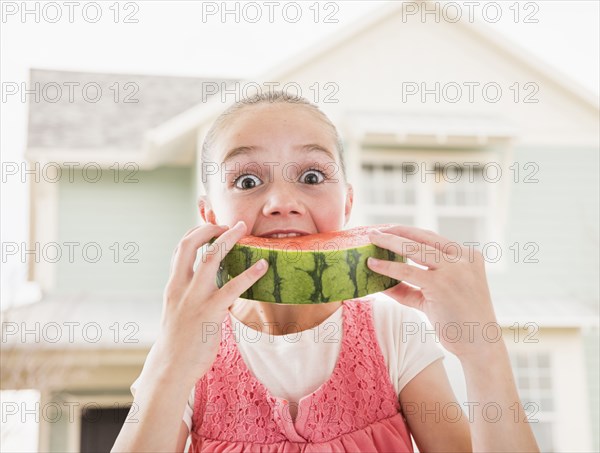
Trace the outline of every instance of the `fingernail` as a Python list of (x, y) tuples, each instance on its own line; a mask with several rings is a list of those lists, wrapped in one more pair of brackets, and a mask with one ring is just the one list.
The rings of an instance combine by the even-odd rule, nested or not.
[(371, 266), (377, 266), (380, 262), (381, 261), (377, 259), (372, 257), (369, 257), (368, 260), (368, 264)]
[(239, 228), (239, 227), (244, 225), (244, 222), (243, 221), (239, 221), (235, 224), (234, 228)]
[(262, 259), (257, 262), (256, 267), (257, 270), (263, 270), (265, 269), (267, 265), (267, 261), (264, 259)]
[(380, 235), (382, 234), (381, 231), (380, 231), (376, 229), (371, 231), (372, 234), (378, 236), (376, 235)]

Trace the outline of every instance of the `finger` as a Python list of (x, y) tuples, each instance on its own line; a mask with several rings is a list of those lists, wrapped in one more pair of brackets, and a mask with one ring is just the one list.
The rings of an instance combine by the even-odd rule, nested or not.
[[(186, 232), (182, 238), (183, 239), (187, 238), (187, 237), (199, 228), (202, 228), (213, 224), (204, 224), (202, 225), (198, 225), (192, 228)], [(179, 248), (179, 244), (178, 244), (174, 251), (172, 256), (170, 270), (171, 268), (170, 274), (172, 271), (173, 262), (174, 260), (176, 255)], [(219, 227), (225, 230), (229, 229), (229, 226), (225, 225), (219, 225)]]
[[(173, 252), (170, 263), (170, 268), (169, 275), (171, 275), (173, 271), (173, 265), (179, 249), (179, 243), (178, 243)], [(185, 238), (194, 231), (204, 225), (199, 225), (194, 227), (189, 230), (183, 235), (182, 239)]]
[(421, 310), (423, 309), (422, 305), (425, 299), (421, 290), (413, 287), (404, 282), (400, 282), (400, 283), (382, 292), (384, 294), (394, 299), (404, 305)]
[(225, 226), (211, 225), (203, 225), (197, 228), (190, 230), (180, 241), (174, 253), (172, 262), (170, 280), (177, 285), (188, 285), (194, 275), (193, 266), (197, 256), (197, 251), (213, 237), (221, 235), (228, 228)]
[(224, 294), (224, 299), (227, 307), (230, 307), (235, 301), (238, 298), (267, 272), (268, 268), (268, 263), (265, 259), (261, 259), (243, 272), (225, 284), (219, 291)]
[(184, 239), (186, 237), (194, 231), (201, 227), (206, 226), (204, 225), (197, 225), (186, 232), (183, 236)]
[(379, 247), (390, 250), (399, 255), (409, 258), (416, 263), (427, 267), (431, 269), (436, 269), (441, 259), (441, 251), (430, 246), (403, 238), (393, 234), (384, 233), (374, 229), (369, 235), (371, 242)]
[(385, 260), (381, 260), (370, 257), (367, 259), (367, 264), (370, 269), (380, 274), (388, 276), (388, 277), (403, 281), (422, 288), (428, 287), (431, 276), (431, 271), (419, 269), (415, 266), (404, 263)]
[(209, 284), (212, 290), (218, 290), (216, 279), (218, 269), (221, 262), (233, 247), (238, 240), (245, 236), (246, 232), (246, 227), (245, 222), (241, 221), (218, 237), (208, 248), (206, 252), (202, 254), (201, 260), (192, 278), (192, 285), (196, 288)]
[[(198, 225), (192, 228), (185, 233), (183, 237), (184, 238), (188, 236), (198, 229), (199, 228), (203, 228), (207, 226), (213, 225), (215, 224), (207, 223), (206, 224)], [(229, 226), (227, 225), (215, 225), (225, 230), (229, 229)]]
[(389, 233), (402, 236), (402, 237), (413, 240), (417, 242), (422, 243), (434, 248), (443, 250), (443, 251), (451, 256), (456, 248), (457, 243), (450, 240), (439, 235), (433, 231), (405, 225), (394, 225), (394, 226), (382, 228), (379, 230), (382, 232)]

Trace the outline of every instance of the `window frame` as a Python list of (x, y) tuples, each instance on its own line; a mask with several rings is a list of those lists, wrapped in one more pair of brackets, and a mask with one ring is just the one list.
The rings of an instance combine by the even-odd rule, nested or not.
[[(488, 185), (486, 207), (475, 209), (485, 211), (484, 220), (486, 224), (484, 234), (485, 239), (476, 248), (482, 251), (482, 246), (489, 242), (499, 244), (502, 256), (498, 261), (493, 262), (497, 251), (490, 248), (490, 260), (486, 260), (486, 268), (492, 273), (505, 272), (510, 255), (504, 240), (509, 191), (507, 170), (511, 150), (510, 146), (481, 148), (402, 148), (391, 146), (380, 146), (363, 144), (359, 146), (358, 158), (353, 171), (358, 175), (359, 184), (353, 184), (358, 195), (357, 200), (360, 224), (367, 224), (369, 215), (389, 215), (390, 204), (373, 204), (361, 199), (366, 193), (362, 188), (364, 174), (363, 165), (368, 164), (397, 166), (412, 162), (425, 165), (426, 170), (433, 169), (436, 163), (443, 165), (453, 163), (460, 165), (476, 162), (481, 165), (497, 162), (503, 173), (497, 182), (484, 182)], [(414, 216), (414, 226), (439, 232), (438, 224), (440, 213), (439, 206), (435, 206), (435, 177), (432, 173), (426, 175), (424, 185), (418, 181), (415, 186), (416, 198), (414, 207), (404, 206), (396, 213), (401, 216)], [(448, 211), (454, 207), (448, 206)], [(468, 212), (468, 206), (463, 210)]]
[[(554, 359), (552, 351), (534, 349), (536, 350), (517, 350), (509, 351), (509, 355), (518, 392), (520, 401), (527, 414), (526, 403), (534, 403), (538, 406), (538, 410), (529, 419), (533, 430), (533, 425), (539, 423), (546, 423), (550, 425), (550, 439), (552, 447), (552, 451), (558, 451), (557, 440), (554, 434), (556, 428), (556, 424), (559, 420), (557, 412), (557, 402), (555, 397), (556, 391), (556, 384), (553, 371)], [(539, 366), (533, 367), (531, 365), (533, 357), (537, 360), (539, 355), (546, 355), (549, 361), (547, 372), (550, 379), (550, 389), (543, 389), (539, 383), (539, 379), (541, 375)], [(548, 394), (552, 402), (552, 410), (543, 410), (541, 403), (541, 398), (547, 398)], [(524, 375), (528, 378), (528, 388), (523, 388), (520, 384), (520, 377)], [(523, 367), (519, 365), (519, 357), (525, 357), (527, 361), (527, 367)], [(537, 383), (537, 387), (530, 387), (531, 382)], [(525, 374), (520, 370), (526, 370)], [(524, 398), (524, 394), (529, 395)]]

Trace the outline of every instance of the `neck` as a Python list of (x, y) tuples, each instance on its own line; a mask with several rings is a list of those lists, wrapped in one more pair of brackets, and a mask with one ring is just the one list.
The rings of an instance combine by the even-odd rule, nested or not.
[(342, 301), (318, 304), (293, 305), (254, 301), (246, 299), (238, 298), (230, 309), (233, 316), (252, 329), (273, 335), (295, 334), (314, 327), (320, 324), (334, 312), (341, 307)]

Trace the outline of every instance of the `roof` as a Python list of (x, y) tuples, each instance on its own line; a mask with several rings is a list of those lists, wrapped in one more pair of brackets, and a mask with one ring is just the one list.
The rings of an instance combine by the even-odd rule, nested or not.
[(364, 143), (389, 141), (391, 143), (400, 144), (410, 137), (427, 137), (438, 146), (444, 144), (458, 143), (457, 137), (461, 139), (463, 147), (467, 138), (473, 138), (476, 145), (484, 145), (494, 141), (511, 140), (518, 130), (518, 125), (510, 123), (501, 117), (480, 115), (415, 113), (410, 114), (380, 111), (373, 112), (365, 111), (349, 111), (347, 120), (350, 125), (350, 133), (357, 137), (361, 137)]
[(155, 340), (159, 328), (162, 308), (162, 295), (154, 293), (141, 293), (133, 294), (115, 293), (102, 295), (80, 294), (66, 296), (54, 295), (37, 302), (9, 308), (1, 312), (3, 331), (3, 348), (51, 349), (139, 349), (148, 348)]
[(541, 327), (550, 328), (580, 327), (585, 328), (593, 327), (598, 328), (600, 321), (598, 305), (575, 299), (562, 300), (558, 299), (536, 299), (529, 297), (511, 297), (494, 300), (494, 307), (499, 324), (509, 327), (517, 323), (522, 327), (527, 323), (534, 323)]
[[(104, 350), (113, 349), (148, 349), (156, 339), (159, 328), (162, 309), (162, 295), (154, 293), (127, 294), (52, 296), (38, 302), (11, 308), (2, 312), (4, 349), (13, 347), (29, 349), (38, 348), (51, 350), (62, 349)], [(495, 310), (499, 324), (504, 327), (513, 327), (516, 321), (524, 329), (527, 323), (534, 323), (541, 328), (575, 328), (598, 327), (598, 310), (576, 300), (536, 300), (528, 298), (518, 299), (494, 300)]]
[[(474, 35), (476, 39), (494, 48), (496, 52), (502, 53), (541, 77), (551, 82), (560, 89), (568, 93), (576, 100), (595, 112), (599, 110), (598, 97), (556, 68), (552, 67), (518, 45), (499, 34), (490, 32), (490, 28), (463, 18), (455, 23)], [(406, 6), (406, 2), (386, 2), (382, 7), (372, 11), (341, 31), (304, 51), (295, 55), (261, 75), (239, 83), (256, 83), (256, 81), (278, 81), (285, 80), (287, 75), (299, 69), (310, 65), (312, 61), (332, 51), (393, 15), (400, 14)], [(169, 150), (184, 143), (191, 143), (199, 127), (210, 120), (227, 107), (222, 100), (213, 99), (204, 104), (198, 104), (161, 124), (147, 135), (147, 147), (155, 153), (160, 153), (160, 149)], [(424, 0), (423, 3), (430, 3), (427, 9), (440, 8), (439, 2)]]
[(34, 102), (31, 94), (29, 98), (28, 148), (71, 149), (79, 151), (113, 149), (141, 150), (145, 133), (195, 105), (201, 104), (210, 97), (206, 92), (232, 80), (226, 79), (120, 74), (108, 74), (32, 69), (30, 73), (30, 87), (39, 83), (40, 102)]
[[(197, 142), (197, 132), (201, 126), (221, 112), (235, 99), (214, 95), (205, 97), (207, 83), (220, 88), (226, 84), (284, 80), (286, 75), (309, 65), (314, 60), (334, 50), (395, 14), (401, 14), (407, 2), (389, 2), (374, 10), (332, 36), (279, 64), (260, 76), (249, 80), (106, 74), (40, 70), (31, 70), (31, 83), (63, 85), (63, 95), (58, 102), (30, 103), (30, 118), (27, 157), (35, 161), (43, 160), (45, 151), (53, 147), (61, 152), (52, 155), (54, 161), (93, 160), (108, 167), (117, 159), (134, 159), (143, 169), (151, 169), (166, 162), (178, 161), (178, 155), (184, 155), (183, 162), (191, 163)], [(463, 19), (455, 23), (479, 40), (549, 81), (595, 112), (599, 110), (597, 96), (533, 55), (486, 27)], [(97, 103), (82, 101), (81, 88), (90, 82), (100, 86), (103, 94)], [(76, 102), (70, 103), (66, 83), (77, 83), (75, 91)], [(88, 151), (107, 149), (113, 152), (104, 158)], [(138, 103), (124, 103), (126, 95), (131, 95), (131, 100), (140, 99)], [(439, 8), (439, 2), (424, 2), (432, 4), (427, 9)], [(119, 103), (113, 99), (118, 87)], [(87, 96), (94, 96), (94, 89), (90, 88)]]

